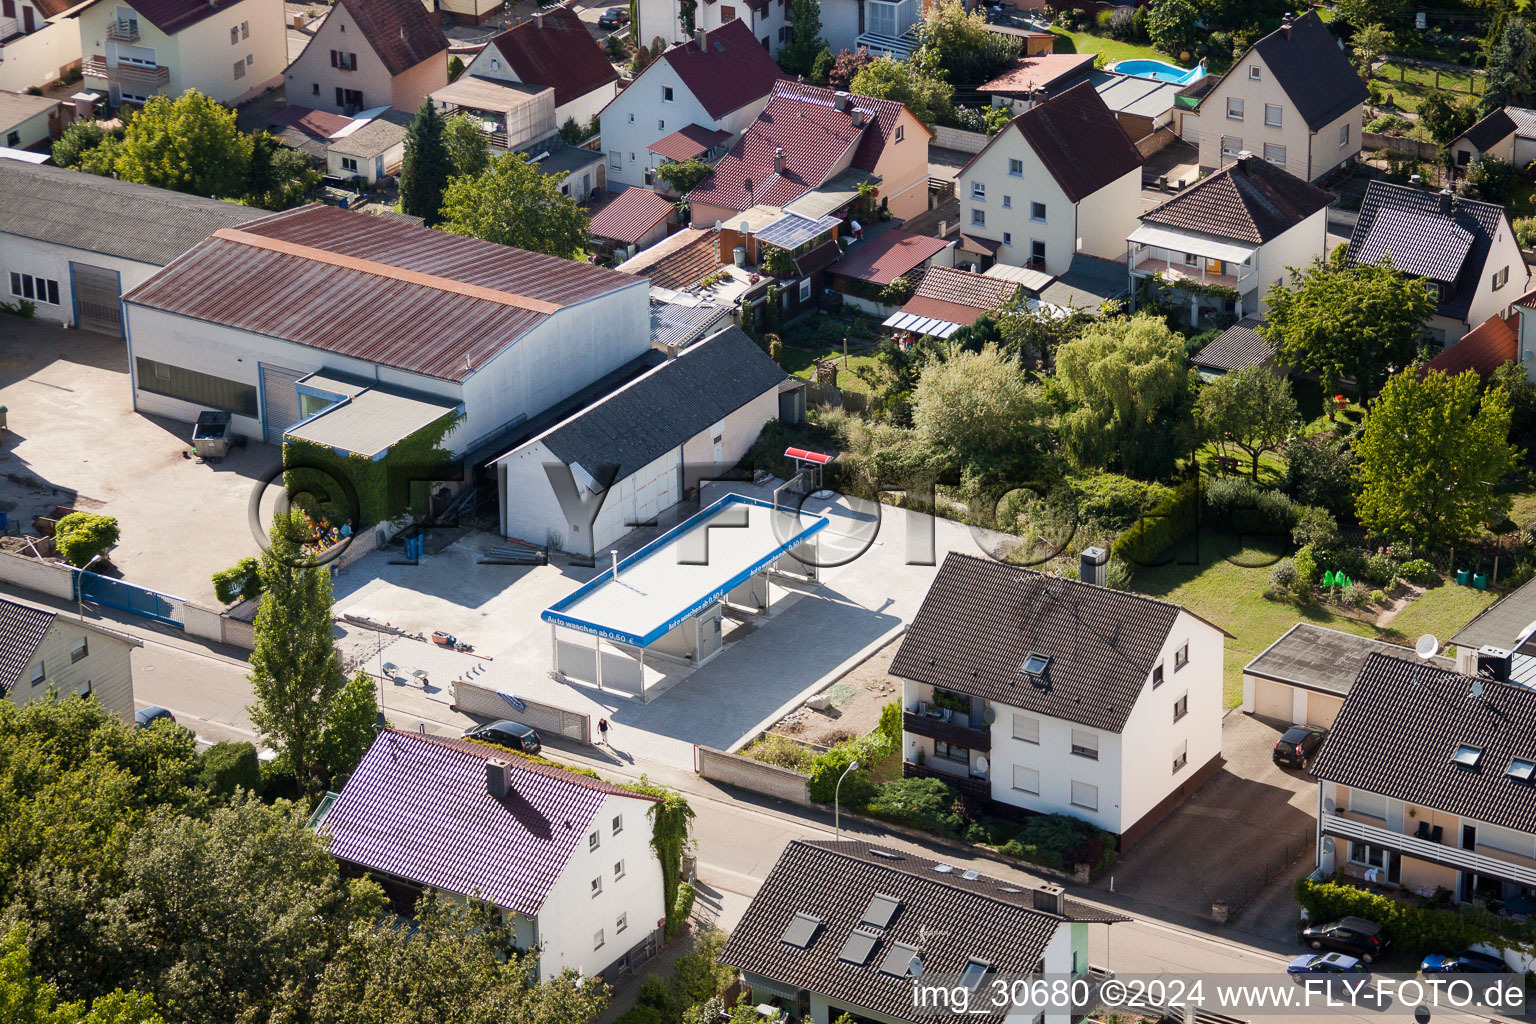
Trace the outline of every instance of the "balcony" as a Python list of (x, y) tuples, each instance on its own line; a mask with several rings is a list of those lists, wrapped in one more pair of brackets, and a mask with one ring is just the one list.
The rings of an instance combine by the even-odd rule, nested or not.
[[(1172, 286), (1187, 281), (1202, 285), (1213, 285), (1231, 288), (1242, 294), (1246, 291), (1256, 272), (1255, 268), (1229, 262), (1221, 263), (1222, 271), (1218, 272), (1212, 270), (1205, 259), (1198, 257), (1196, 265), (1187, 264), (1182, 253), (1148, 254), (1133, 265), (1132, 272), (1134, 276), (1144, 277), (1157, 272)], [(1229, 274), (1228, 269), (1237, 271)]]
[(919, 702), (915, 711), (903, 711), (903, 728), (906, 732), (939, 740), (972, 750), (990, 751), (990, 729), (971, 727), (967, 716), (948, 709), (930, 705), (926, 702)]
[(140, 38), (139, 28), (137, 20), (119, 19), (109, 23), (106, 32), (107, 37), (114, 41), (126, 43), (137, 43)]
[[(1477, 850), (1467, 850), (1372, 825), (1335, 813), (1324, 813), (1320, 823), (1321, 834), (1397, 851), (1406, 856), (1474, 873), (1482, 877), (1495, 878), (1536, 889), (1536, 862), (1515, 854), (1499, 853), (1495, 856)], [(1340, 863), (1347, 857), (1342, 850), (1336, 857)]]
[(154, 91), (165, 86), (169, 79), (169, 68), (165, 66), (122, 63), (108, 66), (104, 58), (98, 56), (85, 60), (82, 64), (83, 77), (106, 80), (110, 84), (116, 84), (133, 92)]

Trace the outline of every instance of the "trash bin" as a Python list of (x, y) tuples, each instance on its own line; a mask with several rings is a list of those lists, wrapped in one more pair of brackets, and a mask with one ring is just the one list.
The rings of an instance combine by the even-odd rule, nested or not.
[(1485, 590), (1487, 581), (1486, 574), (1479, 572), (1473, 575), (1472, 580), (1472, 586), (1478, 590)]
[(1457, 585), (1465, 586), (1469, 583), (1470, 571), (1466, 569), (1456, 569), (1455, 578)]
[(0, 430), (6, 429), (7, 425), (7, 415), (8, 411), (6, 406), (0, 404)]

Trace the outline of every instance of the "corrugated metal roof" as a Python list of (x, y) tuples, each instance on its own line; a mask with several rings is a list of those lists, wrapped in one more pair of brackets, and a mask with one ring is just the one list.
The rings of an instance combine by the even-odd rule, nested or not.
[(591, 218), (588, 231), (592, 236), (627, 243), (635, 243), (674, 212), (673, 201), (649, 188), (631, 186), (618, 194)]
[(1264, 364), (1272, 360), (1276, 352), (1276, 346), (1257, 332), (1256, 328), (1263, 325), (1260, 320), (1249, 318), (1229, 328), (1199, 351), (1191, 360), (1194, 365), (1214, 370), (1231, 371)]
[(431, 98), (437, 104), (504, 113), (509, 113), (535, 102), (538, 96), (551, 88), (543, 85), (528, 85), (474, 75), (463, 75), (458, 79), (432, 92)]
[(538, 323), (566, 306), (647, 282), (606, 269), (327, 206), (312, 206), (271, 216), (238, 233), (210, 238), (125, 297), (126, 302), (275, 337), (441, 379), (462, 381)]

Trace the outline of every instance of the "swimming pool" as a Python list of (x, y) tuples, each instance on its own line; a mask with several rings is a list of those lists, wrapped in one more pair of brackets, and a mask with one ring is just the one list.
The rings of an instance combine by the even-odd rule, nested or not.
[(1132, 59), (1118, 62), (1110, 66), (1109, 70), (1121, 74), (1154, 79), (1181, 85), (1189, 84), (1203, 78), (1207, 73), (1203, 63), (1192, 69), (1185, 69), (1160, 61), (1148, 59)]

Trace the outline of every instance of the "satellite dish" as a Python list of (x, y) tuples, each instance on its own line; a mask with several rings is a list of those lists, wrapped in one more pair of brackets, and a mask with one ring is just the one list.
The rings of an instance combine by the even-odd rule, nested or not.
[(1516, 651), (1534, 634), (1536, 634), (1536, 621), (1533, 621), (1521, 630), (1516, 639), (1511, 649)]
[(1323, 852), (1327, 854), (1331, 854), (1334, 852), (1335, 842), (1332, 836), (1325, 836), (1323, 840)]
[(722, 227), (722, 223), (718, 218), (714, 223), (714, 228), (718, 231)]
[(746, 220), (742, 220), (739, 227), (740, 233), (745, 234), (749, 233), (750, 229), (750, 223)]
[(981, 773), (985, 773), (989, 770), (989, 761), (985, 755), (978, 755), (977, 760), (977, 767)]
[(1440, 646), (1438, 639), (1432, 634), (1425, 634), (1420, 637), (1415, 646), (1416, 654), (1422, 659), (1427, 660), (1433, 657), (1438, 653)]
[(1474, 681), (1471, 688), (1470, 695), (1471, 699), (1478, 699), (1484, 696), (1485, 689), (1484, 684), (1480, 681)]

